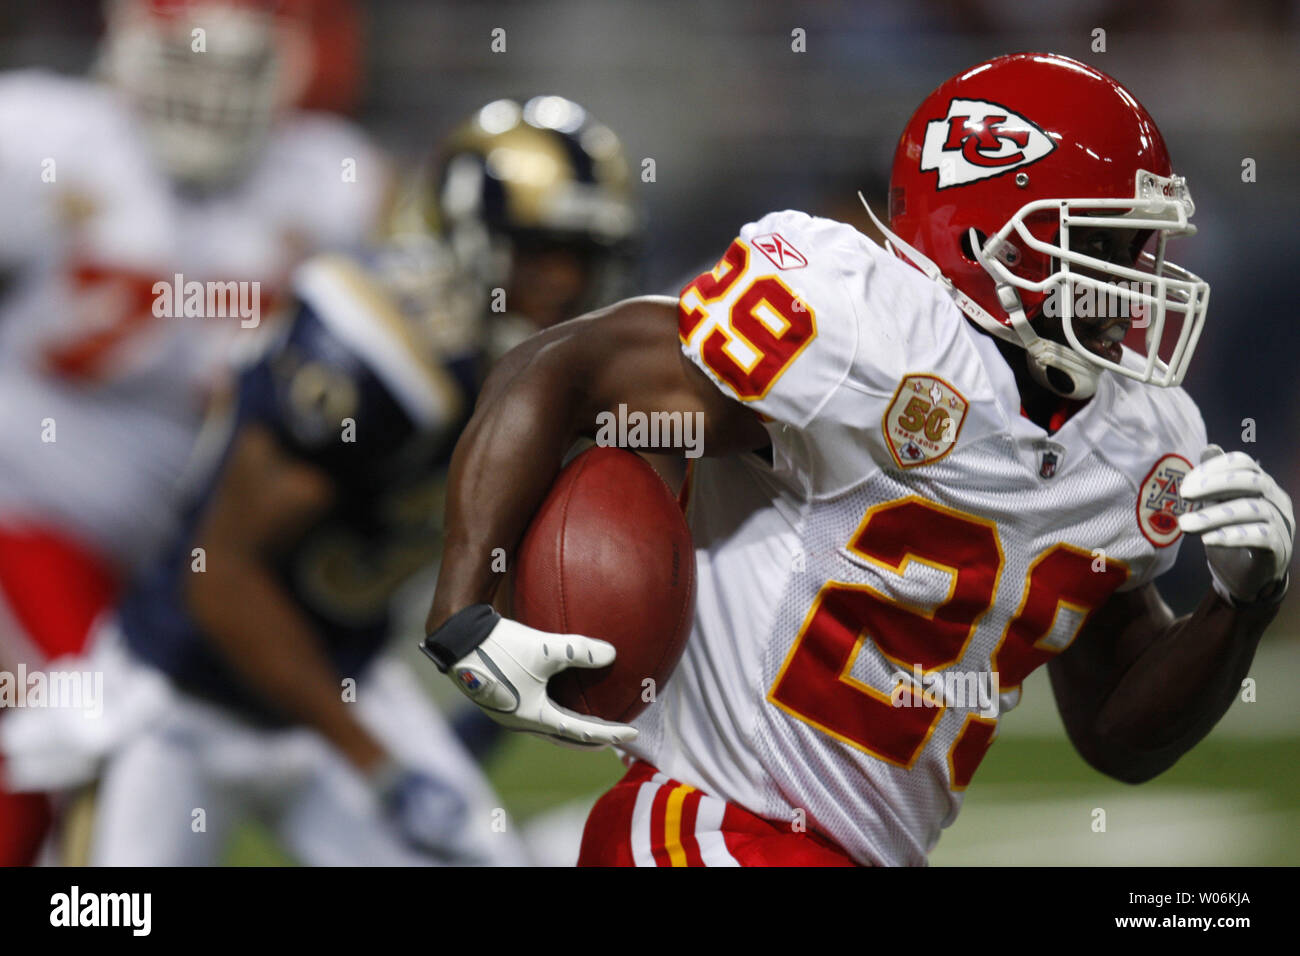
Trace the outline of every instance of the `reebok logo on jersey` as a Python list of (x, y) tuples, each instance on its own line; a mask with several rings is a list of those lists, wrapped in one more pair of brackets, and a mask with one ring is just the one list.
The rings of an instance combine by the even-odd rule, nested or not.
[(938, 171), (938, 189), (963, 185), (1000, 175), (1011, 170), (1034, 163), (1052, 152), (1057, 146), (1040, 128), (1026, 118), (996, 103), (980, 100), (954, 99), (950, 102), (947, 117), (928, 122), (920, 163), (921, 171)]
[(785, 239), (778, 233), (759, 235), (752, 240), (753, 247), (757, 249), (780, 270), (792, 270), (806, 267), (808, 263), (806, 258)]
[(1158, 460), (1146, 477), (1139, 489), (1137, 504), (1137, 520), (1142, 533), (1157, 548), (1167, 547), (1177, 541), (1181, 535), (1177, 517), (1190, 509), (1190, 503), (1181, 498), (1180, 490), (1182, 481), (1193, 466), (1182, 455), (1168, 454)]
[(936, 376), (925, 374), (909, 374), (903, 378), (884, 416), (882, 428), (892, 455), (900, 467), (909, 468), (937, 461), (948, 453), (955, 444), (969, 407), (967, 400), (951, 385)]

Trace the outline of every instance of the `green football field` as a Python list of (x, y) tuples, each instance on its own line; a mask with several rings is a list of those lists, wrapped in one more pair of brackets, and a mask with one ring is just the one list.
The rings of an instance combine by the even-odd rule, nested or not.
[[(945, 832), (931, 858), (932, 865), (1024, 864), (1145, 865), (1271, 865), (1300, 863), (1300, 720), (1294, 690), (1300, 677), (1300, 642), (1273, 634), (1266, 639), (1252, 672), (1257, 682), (1255, 702), (1238, 701), (1215, 731), (1171, 770), (1144, 785), (1131, 786), (1108, 779), (1087, 766), (1066, 741), (1042, 670), (1027, 681), (1023, 704), (1004, 718), (1001, 732), (969, 788), (961, 815)], [(513, 820), (546, 861), (559, 862), (576, 852), (576, 841), (586, 807), (623, 773), (620, 762), (609, 752), (590, 754), (563, 749), (534, 738), (511, 735), (489, 762), (487, 770)], [(288, 862), (254, 829), (243, 832), (231, 853), (231, 863), (258, 865)], [(1104, 810), (1104, 832), (1097, 826)]]
[[(1300, 861), (1300, 741), (1207, 740), (1166, 774), (1138, 788), (1113, 781), (1092, 770), (1062, 741), (1033, 737), (1002, 739), (992, 748), (969, 791), (961, 816), (943, 836), (931, 859), (932, 865), (1017, 864), (1187, 865), (1192, 864), (1294, 864)], [(560, 751), (541, 741), (515, 740), (493, 761), (492, 776), (508, 809), (523, 823), (557, 804), (598, 793), (621, 775), (621, 765), (610, 755), (586, 755)], [(1106, 810), (1105, 832), (1094, 832), (1094, 809)]]

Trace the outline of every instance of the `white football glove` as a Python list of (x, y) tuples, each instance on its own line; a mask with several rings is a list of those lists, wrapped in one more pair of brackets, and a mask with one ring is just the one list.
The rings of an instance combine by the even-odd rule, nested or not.
[[(557, 705), (547, 694), (548, 678), (569, 667), (602, 668), (614, 662), (616, 651), (610, 643), (580, 635), (547, 633), (500, 616), (475, 648), (449, 665), (439, 664), (462, 692), (498, 722), (511, 729), (535, 733), (567, 746), (592, 749), (631, 742), (638, 734), (630, 725), (607, 721), (577, 713)], [(429, 646), (436, 633), (422, 645), (428, 655), (439, 661)]]
[[(1209, 445), (1201, 455), (1201, 462), (1183, 480), (1180, 491), (1182, 499), (1202, 503), (1200, 508), (1180, 515), (1179, 525), (1182, 532), (1202, 535), (1215, 591), (1229, 603), (1241, 604), (1253, 602), (1286, 577), (1293, 550), (1295, 522), (1291, 499), (1254, 459), (1241, 452), (1224, 453), (1218, 445)], [(1270, 596), (1280, 600), (1280, 593)]]

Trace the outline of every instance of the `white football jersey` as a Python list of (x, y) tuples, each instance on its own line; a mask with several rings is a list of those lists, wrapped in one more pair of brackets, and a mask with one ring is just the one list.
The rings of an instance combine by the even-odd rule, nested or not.
[(998, 713), (1016, 705), (1025, 675), (1067, 647), (1110, 593), (1142, 586), (1173, 565), (1178, 548), (1179, 483), (1207, 443), (1202, 419), (1188, 395), (1106, 374), (1093, 399), (1051, 435), (1022, 415), (1014, 375), (991, 339), (971, 326), (940, 287), (847, 225), (786, 210), (746, 226), (716, 268), (688, 285), (679, 301), (682, 349), (725, 393), (760, 412), (771, 438), (772, 463), (755, 454), (697, 459), (687, 493), (698, 571), (696, 622), (681, 664), (651, 707), (635, 722), (641, 736), (627, 749), (668, 775), (775, 821), (806, 826), (831, 838), (862, 864), (921, 864), (960, 808), (963, 791), (996, 733)]
[[(205, 402), (223, 376), (231, 349), (254, 337), (288, 299), (288, 279), (295, 265), (314, 250), (355, 246), (373, 229), (385, 196), (387, 175), (382, 158), (356, 128), (342, 119), (312, 114), (287, 115), (273, 130), (260, 156), (237, 185), (207, 196), (182, 193), (159, 171), (135, 116), (116, 89), (97, 83), (34, 71), (0, 75), (0, 179), (0, 271), (8, 280), (0, 307), (0, 519), (58, 524), (124, 563), (136, 559), (164, 534)], [(245, 282), (244, 313), (223, 317), (168, 317), (166, 308), (155, 310), (159, 282), (174, 286), (181, 283)], [(184, 315), (182, 300), (170, 312)]]

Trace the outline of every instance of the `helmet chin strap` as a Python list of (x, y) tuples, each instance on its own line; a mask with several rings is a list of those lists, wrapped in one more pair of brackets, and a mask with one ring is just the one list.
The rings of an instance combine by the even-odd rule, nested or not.
[[(893, 254), (910, 262), (922, 272), (945, 288), (961, 311), (984, 330), (1025, 350), (1029, 372), (1036, 383), (1062, 397), (1083, 400), (1095, 394), (1101, 370), (1068, 347), (1039, 336), (1025, 316), (1021, 299), (1016, 289), (1003, 279), (1001, 263), (987, 257), (974, 229), (970, 230), (970, 243), (978, 262), (995, 281), (999, 303), (1010, 318), (1010, 327), (997, 319), (952, 283), (934, 262), (891, 231), (878, 219), (860, 191), (858, 196), (873, 223), (887, 239), (886, 248)], [(1053, 382), (1048, 369), (1059, 372)]]
[[(981, 247), (976, 230), (969, 230), (969, 242), (978, 262), (995, 281), (999, 303), (1009, 317), (1013, 330), (1027, 354), (1027, 365), (1032, 378), (1040, 385), (1065, 398), (1081, 400), (1094, 396), (1098, 384), (1100, 369), (1079, 355), (1074, 349), (1038, 335), (1024, 313), (1023, 304), (1018, 292), (1006, 279), (1006, 268)], [(1048, 373), (1052, 369), (1061, 374), (1054, 377)]]
[[(1042, 350), (1027, 349), (1027, 366), (1032, 378), (1040, 385), (1065, 398), (1080, 400), (1091, 398), (1096, 393), (1100, 370), (1082, 361), (1072, 351), (1042, 338), (1037, 341), (1045, 346)], [(1050, 369), (1061, 373), (1055, 381), (1047, 374)]]

